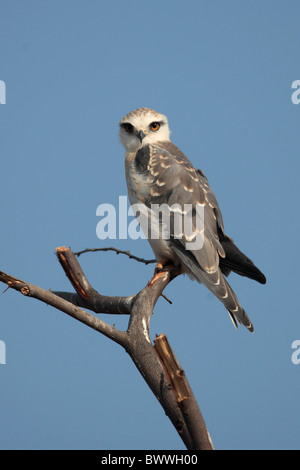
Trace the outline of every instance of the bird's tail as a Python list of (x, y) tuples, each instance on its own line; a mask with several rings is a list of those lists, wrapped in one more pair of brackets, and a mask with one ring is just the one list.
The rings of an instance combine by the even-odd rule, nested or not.
[(224, 275), (228, 275), (232, 271), (242, 276), (245, 276), (258, 282), (262, 284), (266, 284), (266, 278), (264, 274), (255, 266), (251, 259), (247, 257), (244, 253), (240, 251), (233, 241), (233, 240), (226, 236), (221, 241), (222, 246), (225, 252), (225, 257), (220, 257), (220, 267)]
[(175, 252), (182, 263), (187, 269), (182, 271), (189, 274), (199, 282), (204, 284), (224, 305), (227, 310), (234, 325), (237, 329), (238, 323), (243, 324), (250, 332), (254, 332), (254, 328), (252, 323), (244, 309), (241, 306), (236, 295), (224, 277), (220, 268), (218, 267), (212, 272), (208, 272), (201, 268), (194, 256), (190, 251), (184, 250), (181, 246), (174, 243), (172, 247)]
[(240, 324), (244, 325), (250, 332), (254, 333), (254, 327), (250, 319), (245, 311), (240, 304), (235, 293), (234, 292), (231, 287), (223, 276), (219, 268), (218, 272), (212, 274), (204, 273), (201, 276), (202, 280), (198, 279), (202, 283), (221, 301), (227, 310), (234, 325), (236, 329), (239, 323)]

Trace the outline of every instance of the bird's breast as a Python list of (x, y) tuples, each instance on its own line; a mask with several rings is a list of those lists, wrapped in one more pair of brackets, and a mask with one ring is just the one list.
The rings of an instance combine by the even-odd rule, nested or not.
[(148, 197), (150, 192), (150, 187), (151, 185), (147, 177), (148, 176), (143, 173), (137, 171), (135, 161), (136, 153), (126, 153), (125, 160), (125, 165), (126, 179), (128, 190), (129, 199), (131, 204), (144, 203)]

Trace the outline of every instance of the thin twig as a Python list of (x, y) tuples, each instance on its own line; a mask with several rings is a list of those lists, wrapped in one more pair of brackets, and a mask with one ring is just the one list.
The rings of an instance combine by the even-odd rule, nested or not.
[[(114, 247), (108, 247), (106, 248), (94, 248), (90, 249), (88, 248), (84, 250), (78, 252), (74, 252), (74, 254), (78, 257), (82, 254), (90, 252), (94, 252), (103, 251), (101, 252), (111, 251), (115, 252), (118, 256), (118, 254), (123, 254), (129, 257), (129, 259), (132, 259), (145, 264), (145, 265), (157, 263), (155, 259), (149, 260), (147, 260), (143, 258), (138, 257), (130, 253), (130, 251), (125, 251), (118, 249)], [(172, 305), (172, 302), (166, 295), (162, 294), (161, 295), (168, 303)]]
[(161, 296), (162, 297), (163, 297), (171, 306), (173, 303), (166, 295), (162, 293)]
[(88, 248), (84, 250), (77, 252), (73, 253), (78, 257), (85, 253), (91, 252), (106, 251), (114, 251), (117, 255), (119, 254), (123, 254), (129, 257), (129, 258), (145, 264), (145, 265), (157, 263), (155, 259), (147, 260), (136, 256), (130, 253), (130, 251), (125, 251), (118, 249), (114, 247), (107, 247), (105, 248), (91, 248), (93, 249)]

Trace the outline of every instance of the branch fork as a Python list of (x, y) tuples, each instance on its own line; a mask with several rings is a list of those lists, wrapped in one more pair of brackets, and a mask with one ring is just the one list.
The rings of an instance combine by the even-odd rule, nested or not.
[[(146, 382), (158, 400), (188, 449), (193, 450), (213, 450), (213, 446), (200, 410), (184, 372), (177, 359), (167, 339), (165, 334), (157, 336), (152, 345), (149, 332), (152, 313), (157, 301), (165, 288), (179, 273), (174, 266), (164, 266), (159, 273), (155, 272), (153, 279), (138, 293), (129, 297), (111, 296), (106, 296), (99, 293), (90, 285), (74, 253), (70, 248), (60, 247), (55, 250), (58, 259), (76, 293), (48, 291), (0, 271), (0, 281), (27, 297), (31, 297), (43, 302), (67, 314), (104, 335), (124, 348), (128, 353)], [(126, 331), (122, 331), (108, 324), (103, 320), (88, 312), (84, 309), (90, 310), (96, 313), (108, 314), (129, 315), (128, 327)], [(125, 252), (129, 256), (147, 264), (154, 260), (143, 260)]]

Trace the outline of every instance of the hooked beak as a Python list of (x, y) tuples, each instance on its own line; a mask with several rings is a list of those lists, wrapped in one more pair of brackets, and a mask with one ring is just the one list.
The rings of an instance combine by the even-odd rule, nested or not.
[(146, 135), (142, 130), (140, 130), (137, 135), (141, 143), (142, 143), (142, 141)]

